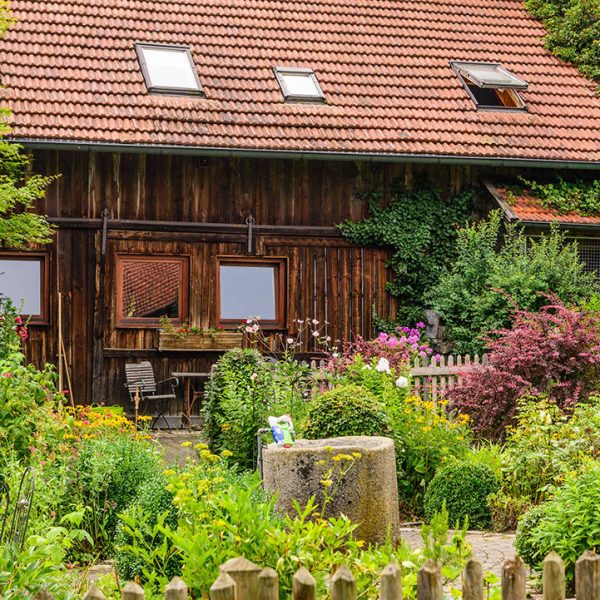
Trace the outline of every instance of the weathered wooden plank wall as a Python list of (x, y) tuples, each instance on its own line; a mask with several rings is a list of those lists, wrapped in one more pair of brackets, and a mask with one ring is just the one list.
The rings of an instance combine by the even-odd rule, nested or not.
[[(148, 356), (153, 361), (159, 380), (173, 371), (206, 371), (216, 355), (157, 355), (157, 332), (153, 329), (120, 329), (115, 326), (115, 296), (114, 257), (117, 252), (190, 255), (190, 322), (206, 326), (216, 324), (216, 256), (247, 254), (246, 219), (251, 214), (256, 220), (255, 248), (258, 255), (288, 257), (288, 319), (312, 317), (329, 322), (328, 333), (334, 339), (348, 339), (353, 335), (370, 336), (372, 305), (382, 316), (393, 316), (397, 304), (384, 289), (389, 276), (384, 249), (352, 247), (332, 228), (336, 223), (365, 216), (366, 207), (356, 192), (378, 186), (388, 193), (391, 182), (398, 177), (407, 183), (426, 177), (450, 191), (474, 180), (475, 174), (471, 167), (436, 167), (340, 162), (222, 158), (61, 151), (36, 151), (35, 170), (46, 174), (61, 173), (60, 179), (50, 189), (39, 209), (59, 221), (60, 229), (51, 248), (51, 325), (33, 328), (27, 352), (34, 363), (57, 362), (57, 292), (63, 292), (64, 337), (77, 402), (125, 401), (124, 362)], [(100, 220), (105, 209), (109, 214), (109, 231), (105, 257), (101, 255), (102, 233)], [(212, 229), (191, 231), (182, 224), (211, 224), (223, 225)], [(162, 222), (147, 226), (139, 221)], [(137, 221), (131, 226), (122, 220)]]

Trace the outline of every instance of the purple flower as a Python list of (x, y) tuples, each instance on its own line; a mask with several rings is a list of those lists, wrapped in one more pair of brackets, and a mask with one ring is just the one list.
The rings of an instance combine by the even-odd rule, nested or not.
[(378, 337), (378, 340), (383, 342), (387, 341), (388, 337), (388, 334), (384, 332), (381, 332)]
[(422, 329), (426, 327), (424, 326), (426, 326), (424, 322), (418, 322), (416, 325), (417, 328)]
[(401, 329), (403, 330), (402, 331), (407, 334), (410, 333), (411, 329), (409, 327), (405, 327)]

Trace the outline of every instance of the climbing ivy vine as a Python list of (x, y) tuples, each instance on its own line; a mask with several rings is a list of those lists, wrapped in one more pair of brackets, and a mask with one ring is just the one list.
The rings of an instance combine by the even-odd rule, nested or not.
[(411, 192), (396, 186), (390, 202), (384, 205), (382, 192), (369, 192), (362, 197), (368, 204), (368, 217), (360, 222), (347, 221), (338, 225), (344, 237), (359, 245), (389, 248), (392, 252), (388, 264), (394, 274), (394, 280), (388, 283), (388, 292), (400, 299), (400, 308), (396, 319), (404, 324), (421, 320), (425, 306), (425, 298), (428, 292), (451, 263), (455, 253), (457, 232), (468, 220), (473, 199), (473, 190), (466, 190), (447, 198), (437, 188), (425, 187)]
[(548, 32), (545, 42), (549, 50), (562, 59), (575, 64), (584, 75), (600, 83), (600, 2), (596, 0), (525, 0), (525, 5), (532, 14), (541, 21)]
[(561, 213), (575, 212), (582, 215), (589, 216), (600, 214), (600, 179), (588, 181), (568, 181), (558, 176), (555, 182), (545, 183), (540, 183), (522, 178), (518, 178), (540, 201), (543, 207), (556, 209)]

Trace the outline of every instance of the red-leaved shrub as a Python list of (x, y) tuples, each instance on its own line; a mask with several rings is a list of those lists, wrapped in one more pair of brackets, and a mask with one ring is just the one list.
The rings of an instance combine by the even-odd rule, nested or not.
[(453, 407), (472, 417), (474, 427), (480, 434), (492, 437), (501, 437), (514, 416), (517, 406), (517, 399), (526, 394), (535, 395), (545, 393), (560, 406), (566, 408), (587, 399), (591, 393), (598, 389), (600, 380), (600, 315), (596, 312), (584, 312), (568, 308), (552, 298), (552, 304), (544, 307), (538, 312), (515, 311), (512, 328), (494, 332), (498, 338), (488, 340), (489, 358), (488, 364), (477, 367), (463, 375), (461, 381), (449, 390), (448, 397)]

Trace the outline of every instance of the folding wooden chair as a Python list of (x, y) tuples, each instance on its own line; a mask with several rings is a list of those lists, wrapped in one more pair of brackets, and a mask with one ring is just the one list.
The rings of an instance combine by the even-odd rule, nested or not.
[[(176, 399), (176, 389), (179, 384), (179, 380), (175, 377), (171, 377), (165, 380), (156, 382), (152, 365), (148, 360), (140, 363), (128, 364), (125, 365), (126, 377), (126, 385), (132, 402), (135, 406), (136, 398), (141, 403), (152, 402), (156, 415), (152, 421), (151, 428), (155, 426), (161, 417), (166, 424), (170, 433), (172, 431), (169, 423), (165, 416), (171, 401)], [(158, 385), (170, 384), (171, 393), (161, 394), (157, 394)]]

